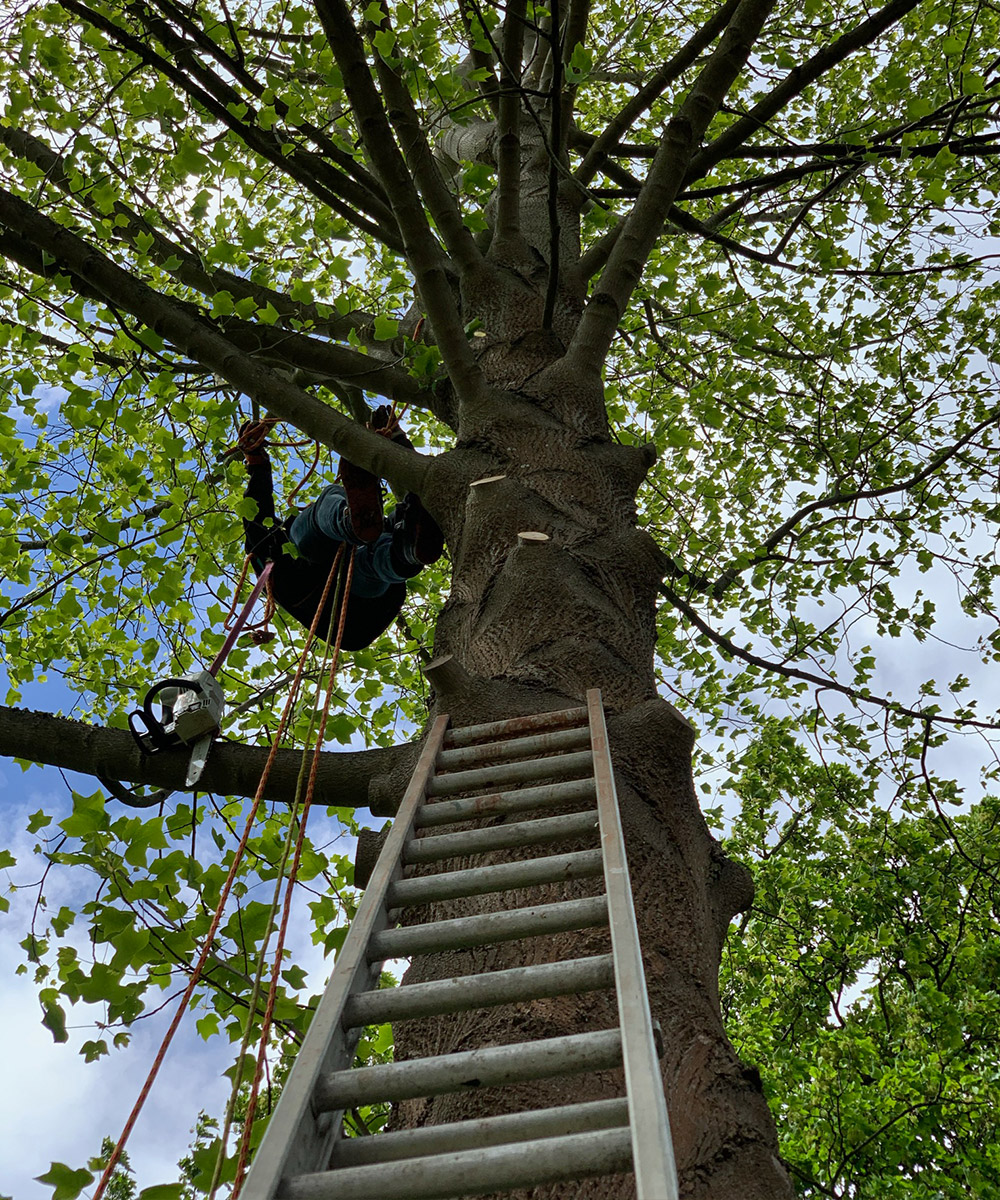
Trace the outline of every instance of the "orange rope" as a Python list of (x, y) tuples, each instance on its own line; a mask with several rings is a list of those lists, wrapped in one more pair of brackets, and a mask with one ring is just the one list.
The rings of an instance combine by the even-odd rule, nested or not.
[(316, 631), (335, 573), (332, 568), (312, 622), (270, 750), (252, 804), (250, 813), (221, 892), (220, 897), (201, 951), (177, 1010), (165, 1035), (137, 1100), (127, 1120), (122, 1133), (109, 1159), (92, 1200), (100, 1200), (118, 1163), (136, 1121), (143, 1107), (196, 986), (200, 980), (204, 965), (207, 960), (252, 829), (270, 773), (294, 703), (297, 698), (308, 652), (315, 637)]
[(254, 1116), (266, 1059), (267, 1042), (272, 1022), (292, 899), (304, 842), (307, 821), (314, 795), (319, 763), (338, 665), (354, 566), (354, 547), (351, 548), (347, 563), (346, 580), (341, 594), (339, 620), (327, 682), (326, 693), (315, 744), (306, 793), (299, 822), (299, 830), (292, 863), (289, 873), (274, 960), (274, 964), (261, 1031), (257, 1062), (240, 1147), (232, 1200), (237, 1200), (244, 1181), (249, 1154)]
[(295, 497), (311, 478), (317, 468), (319, 461), (321, 449), (320, 443), (316, 441), (313, 460), (306, 473), (286, 499), (286, 503), (291, 505)]

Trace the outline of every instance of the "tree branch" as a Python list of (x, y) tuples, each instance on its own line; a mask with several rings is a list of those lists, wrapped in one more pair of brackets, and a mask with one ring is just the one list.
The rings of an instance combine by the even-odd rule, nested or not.
[[(465, 226), (458, 202), (446, 183), (429, 147), (408, 87), (395, 68), (391, 66), (384, 55), (375, 51), (375, 68), (385, 102), (386, 118), (403, 145), (405, 162), (451, 257), (463, 275), (472, 277), (483, 268), (484, 261), (470, 230)], [(384, 0), (379, 0), (383, 12), (379, 26), (371, 24), (370, 29), (393, 32), (389, 12)]]
[(496, 240), (501, 245), (518, 237), (520, 227), (520, 179), (521, 173), (520, 150), (521, 89), (523, 69), (523, 47), (526, 0), (509, 0), (502, 33), (502, 49), (500, 67), (500, 93), (497, 149), (498, 183)]
[(50, 220), (16, 196), (0, 188), (0, 225), (52, 260), (52, 266), (37, 273), (48, 275), (64, 270), (112, 307), (123, 309), (282, 419), (290, 422), (313, 439), (340, 452), (348, 458), (404, 490), (421, 494), (431, 459), (397, 444), (345, 417), (241, 350), (201, 315), (193, 315), (186, 305), (162, 295), (138, 280), (67, 229)]
[[(193, 791), (185, 783), (190, 750), (184, 747), (150, 756), (140, 753), (129, 731), (102, 727), (47, 714), (0, 706), (0, 756), (14, 758), (172, 791)], [(320, 755), (317, 799), (322, 804), (352, 807), (368, 807), (369, 785), (377, 776), (386, 775), (407, 746), (362, 751), (326, 752)], [(254, 796), (259, 783), (269, 750), (219, 740), (212, 748), (196, 790), (228, 796)], [(279, 750), (262, 799), (291, 804), (296, 790), (296, 782), (301, 766), (301, 749)]]
[(481, 13), (473, 0), (465, 0), (458, 5), (469, 48), (469, 56), (473, 70), (484, 73), (485, 77), (478, 81), (478, 90), (487, 103), (493, 118), (499, 120), (500, 106), (498, 96), (500, 87), (494, 72), (493, 57), (479, 46), (477, 38), (473, 31), (471, 16), (478, 20), (481, 29), (486, 33), (486, 27)]
[[(229, 105), (199, 86), (174, 64), (156, 53), (142, 41), (78, 0), (58, 0), (63, 7), (107, 34), (115, 42), (134, 53), (144, 62), (172, 81), (214, 118), (232, 131), (252, 150), (290, 176), (357, 229), (362, 230), (392, 249), (403, 250), (399, 235), (392, 225), (390, 215), (381, 209), (377, 201), (345, 174), (335, 170), (318, 155), (307, 154), (299, 147), (286, 154), (282, 147), (295, 143), (289, 134), (280, 136), (272, 130), (264, 130), (255, 122), (256, 112), (247, 104), (249, 122), (234, 116)], [(181, 62), (190, 58), (190, 49), (181, 41)], [(239, 94), (228, 89), (241, 106), (246, 103)], [(389, 219), (389, 225), (382, 224), (382, 219)]]
[[(684, 72), (707, 46), (725, 29), (738, 7), (739, 0), (728, 0), (689, 40), (675, 55), (656, 72), (607, 124), (601, 134), (594, 140), (575, 173), (575, 177), (582, 187), (587, 187), (604, 165), (608, 156), (618, 150), (619, 138), (633, 126), (638, 117), (648, 110), (668, 86)], [(650, 147), (650, 157), (655, 153), (655, 147)]]
[[(364, 343), (373, 343), (374, 314), (356, 310), (345, 314), (320, 312), (318, 305), (293, 300), (285, 293), (223, 269), (207, 272), (198, 255), (179, 242), (168, 237), (121, 201), (116, 201), (108, 214), (92, 200), (93, 182), (76, 182), (67, 171), (65, 159), (43, 141), (23, 129), (0, 124), (0, 140), (13, 154), (43, 170), (47, 180), (77, 202), (122, 241), (146, 254), (173, 278), (208, 297), (227, 290), (235, 300), (250, 298), (263, 308), (270, 304), (281, 316), (302, 322), (331, 337), (346, 340), (352, 332)], [(316, 348), (328, 343), (315, 341)]]
[(956, 441), (933, 456), (925, 466), (900, 482), (879, 488), (854, 490), (849, 492), (834, 492), (809, 502), (794, 513), (769, 536), (752, 559), (738, 569), (730, 568), (722, 573), (712, 588), (712, 594), (720, 598), (733, 581), (745, 571), (768, 559), (780, 542), (790, 535), (807, 516), (819, 510), (842, 507), (861, 501), (873, 500), (900, 493), (910, 491), (925, 481), (955, 456), (979, 434), (1000, 421), (1000, 404), (990, 410), (990, 414)]
[[(231, 345), (263, 362), (278, 363), (282, 369), (300, 371), (334, 390), (341, 386), (364, 387), (389, 399), (426, 409), (446, 418), (436, 397), (405, 371), (376, 357), (362, 354), (340, 345), (285, 329), (228, 316), (215, 319), (211, 325), (225, 336)], [(51, 276), (53, 269), (45, 264), (42, 249), (17, 240), (15, 236), (0, 229), (0, 249), (8, 257), (36, 275)], [(81, 294), (116, 307), (120, 306), (117, 299), (87, 284), (81, 276), (73, 275), (74, 286)], [(209, 323), (205, 313), (193, 303), (155, 293), (194, 320)]]
[(766, 671), (816, 685), (821, 690), (831, 690), (847, 697), (858, 704), (872, 704), (892, 714), (925, 722), (935, 722), (961, 728), (1000, 729), (1000, 723), (948, 716), (910, 708), (884, 697), (872, 695), (865, 690), (842, 684), (828, 676), (823, 676), (780, 662), (764, 659), (717, 632), (683, 599), (668, 584), (660, 583), (660, 593), (710, 641), (726, 654)]
[(746, 116), (736, 121), (692, 159), (684, 184), (703, 176), (717, 163), (727, 156), (761, 128), (791, 100), (817, 79), (851, 54), (874, 41), (893, 24), (917, 6), (920, 0), (893, 0), (891, 3), (792, 70), (778, 86), (752, 108)]
[(343, 77), (345, 89), (367, 152), (388, 195), (403, 238), (405, 253), (415, 276), (416, 285), (457, 394), (462, 401), (475, 402), (482, 388), (482, 377), (465, 333), (449, 278), (449, 264), (429, 226), (418, 191), (397, 144), (368, 67), (366, 49), (345, 0), (316, 0), (316, 9)]
[[(151, 0), (154, 5), (183, 28), (196, 44), (234, 75), (255, 98), (260, 99), (267, 89), (245, 69), (245, 61), (238, 62), (230, 56), (171, 0)], [(322, 130), (308, 121), (300, 119), (296, 125), (297, 129), (306, 132), (323, 155), (352, 177), (378, 201), (385, 216), (390, 216), (388, 200), (376, 179), (350, 154), (346, 152)], [(275, 95), (271, 104), (278, 116), (285, 120), (290, 110), (287, 103), (279, 96)], [(236, 32), (230, 27), (230, 34), (236, 44)]]
[(607, 264), (583, 314), (568, 355), (596, 375), (600, 371), (618, 325), (685, 176), (692, 157), (707, 128), (743, 67), (775, 0), (742, 0), (720, 41), (697, 78), (676, 115), (670, 120), (643, 187), (614, 245)]
[[(685, 231), (693, 233), (735, 255), (770, 266), (800, 274), (817, 275), (817, 270), (814, 266), (780, 259), (777, 251), (764, 251), (744, 244), (717, 232), (682, 209), (671, 207), (668, 220)], [(823, 275), (853, 278), (887, 278), (923, 274), (941, 274), (950, 271), (966, 270), (978, 264), (995, 259), (1000, 255), (987, 255), (906, 268), (846, 267), (824, 268)]]
[(560, 44), (562, 28), (559, 0), (549, 0), (551, 15), (551, 94), (548, 102), (550, 122), (549, 131), (547, 193), (547, 211), (549, 228), (548, 273), (541, 328), (548, 330), (552, 328), (560, 277), (560, 247), (559, 190), (560, 169), (563, 165), (564, 149), (564, 136), (562, 127), (563, 107), (562, 93), (564, 73), (563, 48)]

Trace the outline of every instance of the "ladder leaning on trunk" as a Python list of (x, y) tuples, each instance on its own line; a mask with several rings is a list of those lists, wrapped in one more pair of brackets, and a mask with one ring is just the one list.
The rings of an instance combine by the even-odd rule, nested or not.
[[(435, 720), (323, 996), (247, 1176), (240, 1200), (428, 1200), (496, 1192), (560, 1181), (634, 1172), (638, 1200), (676, 1200), (677, 1179), (641, 958), (600, 692), (591, 690), (583, 707), (450, 730), (447, 715)], [(363, 1026), (609, 988), (616, 987), (619, 1020), (616, 1028), (381, 1065), (351, 1068)], [(472, 1079), (479, 1086), (496, 1086), (624, 1067), (626, 1096), (356, 1138), (342, 1136), (342, 1115), (356, 1106), (462, 1091)], [(378, 990), (383, 961), (599, 926), (610, 928), (611, 953)], [(599, 896), (394, 928), (401, 908), (603, 874), (604, 892)], [(418, 865), (518, 847), (538, 847), (599, 832), (600, 848), (421, 876)], [(447, 825), (510, 814), (514, 822), (447, 833)], [(570, 803), (582, 811), (546, 818), (545, 809)]]

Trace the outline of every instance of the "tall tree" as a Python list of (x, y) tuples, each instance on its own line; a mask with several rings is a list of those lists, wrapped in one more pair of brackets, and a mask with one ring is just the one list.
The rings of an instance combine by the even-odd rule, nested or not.
[[(895, 0), (875, 10), (817, 0), (602, 6), (579, 0), (389, 4), (64, 0), (19, 5), (4, 28), (0, 211), (6, 377), (0, 553), (8, 582), (0, 616), (11, 693), (0, 715), (0, 752), (131, 783), (179, 788), (183, 756), (140, 757), (120, 716), (154, 672), (210, 658), (239, 561), (240, 469), (223, 458), (242, 416), (263, 411), (423, 500), (447, 534), (451, 585), (430, 575), (396, 642), (356, 656), (344, 675), (353, 702), (332, 732), (343, 741), (363, 728), (372, 748), (325, 755), (321, 787), (328, 803), (389, 813), (413, 755), (394, 749), (396, 713), (450, 712), (459, 724), (563, 705), (599, 685), (608, 709), (652, 1001), (664, 1035), (663, 1073), (685, 1195), (722, 1200), (791, 1195), (757, 1069), (738, 1060), (720, 1021), (718, 968), (729, 921), (752, 903), (750, 873), (722, 853), (698, 808), (690, 766), (695, 734), (754, 729), (767, 702), (788, 707), (802, 735), (929, 807), (941, 797), (928, 760), (951, 731), (991, 733), (996, 719), (967, 697), (968, 671), (900, 697), (877, 689), (875, 644), (893, 638), (914, 651), (937, 630), (940, 577), (975, 626), (973, 662), (1000, 652), (991, 590), (998, 568), (985, 540), (997, 512), (996, 287), (982, 238), (996, 235), (998, 17), (989, 5)], [(110, 881), (85, 915), (114, 957), (91, 967), (64, 953), (53, 977), (43, 937), (29, 938), (51, 1027), (60, 1032), (60, 997), (108, 1002), (110, 1024), (134, 1020), (170, 963), (186, 963), (220, 885), (218, 853), (192, 844), (200, 809), (171, 801), (163, 818), (122, 815), (98, 793), (81, 797), (49, 853)], [(266, 657), (238, 650), (225, 679), (237, 713), (203, 783), (228, 798), (253, 794), (298, 641), (292, 632)], [(518, 1018), (501, 1013), (405, 1030), (402, 1054), (500, 1040)], [(79, 693), (83, 724), (18, 709), (23, 687), (54, 671)], [(614, 1019), (589, 1000), (535, 1006), (532, 1030), (540, 1036)], [(235, 1022), (247, 998), (245, 972), (221, 940), (211, 1003)], [(406, 450), (365, 427), (374, 395), (407, 410), (420, 450)], [(242, 945), (259, 940), (267, 909), (247, 902), (220, 933)], [(411, 1123), (488, 1110), (486, 1094), (401, 1113)], [(283, 751), (267, 798), (289, 801), (299, 760)], [(411, 658), (431, 644), (440, 666), (427, 693)], [(474, 954), (419, 963), (419, 973), (485, 965)], [(338, 857), (316, 850), (311, 876), (349, 877)], [(279, 813), (252, 844), (267, 876)], [(319, 939), (331, 938), (332, 898), (314, 905)], [(487, 965), (518, 966), (532, 951), (517, 943)], [(579, 1094), (604, 1095), (615, 1080), (587, 1079)], [(279, 1012), (293, 1037), (298, 1014), (290, 998)], [(605, 1180), (575, 1196), (613, 1194)]]

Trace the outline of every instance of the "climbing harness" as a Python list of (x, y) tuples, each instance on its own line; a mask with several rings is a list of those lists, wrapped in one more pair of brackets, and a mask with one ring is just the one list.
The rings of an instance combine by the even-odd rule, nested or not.
[[(217, 676), (248, 618), (253, 606), (268, 582), (273, 564), (267, 563), (220, 650), (209, 667), (182, 676), (166, 678), (155, 683), (147, 692), (140, 708), (128, 715), (129, 728), (141, 752), (150, 755), (183, 745), (192, 746), (185, 784), (186, 788), (194, 786), (202, 775), (213, 740), (221, 725), (224, 712), (224, 693)], [(158, 717), (152, 708), (158, 701), (161, 711)]]

